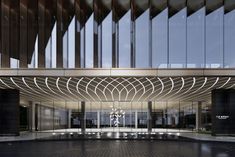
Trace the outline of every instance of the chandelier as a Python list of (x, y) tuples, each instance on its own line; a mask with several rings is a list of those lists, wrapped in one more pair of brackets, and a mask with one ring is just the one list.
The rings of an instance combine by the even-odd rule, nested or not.
[(112, 111), (110, 113), (110, 120), (113, 121), (114, 126), (117, 127), (118, 127), (118, 126), (120, 123), (120, 118), (124, 118), (125, 116), (125, 112), (120, 108), (118, 108), (112, 107)]

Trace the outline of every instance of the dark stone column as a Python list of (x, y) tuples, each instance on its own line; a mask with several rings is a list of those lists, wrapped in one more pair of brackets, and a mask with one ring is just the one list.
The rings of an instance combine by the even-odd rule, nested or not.
[(0, 92), (0, 136), (3, 135), (19, 135), (19, 91), (15, 89), (1, 89)]
[(75, 47), (75, 68), (80, 68), (81, 66), (81, 23), (80, 25), (81, 21), (81, 14), (80, 9), (81, 11), (80, 6), (81, 8), (80, 2), (79, 0), (75, 0), (75, 9), (74, 7), (75, 11), (75, 44), (76, 42)]
[(98, 41), (99, 39), (98, 34), (99, 34), (98, 30), (99, 32), (98, 26), (99, 28), (98, 24), (99, 26), (99, 1), (94, 1), (93, 5), (94, 11), (94, 25), (93, 29), (94, 27), (93, 33), (94, 31), (93, 37), (94, 35), (94, 45), (93, 50), (94, 50), (93, 54), (94, 54), (93, 58), (94, 68), (98, 68), (99, 66), (99, 50), (100, 44), (99, 46), (99, 41)]
[(71, 128), (71, 120), (72, 110), (70, 109), (68, 109), (68, 123), (67, 128)]
[(116, 3), (116, 1), (112, 1), (112, 68), (117, 68), (118, 66), (118, 19), (116, 9), (117, 9), (116, 6), (117, 1)]
[(201, 127), (201, 120), (202, 106), (202, 102), (198, 102), (196, 110), (196, 130), (199, 131)]
[(45, 36), (45, 17), (46, 19), (45, 14), (46, 10), (45, 5), (45, 0), (38, 0), (38, 67), (41, 68), (45, 68), (45, 49), (46, 45)]
[(152, 132), (152, 102), (150, 102), (152, 101), (148, 102), (148, 107), (147, 120), (147, 124), (148, 132)]
[(20, 68), (27, 68), (27, 57), (28, 53), (27, 46), (27, 39), (26, 41), (28, 34), (27, 30), (28, 24), (27, 26), (28, 20), (27, 3), (28, 2), (24, 1), (21, 0), (20, 3), (20, 15), (19, 26), (20, 24), (19, 29), (20, 29), (19, 44), (20, 42), (19, 47), (19, 60), (20, 60), (19, 64)]
[(135, 24), (136, 16), (135, 12), (136, 8), (135, 8), (136, 6), (135, 1), (131, 1), (130, 5), (131, 7), (131, 46), (130, 44), (131, 48), (131, 57), (130, 61), (131, 65), (131, 68), (135, 68), (136, 66), (136, 53), (135, 49), (136, 45), (135, 39), (136, 41), (136, 32), (135, 34), (136, 28)]
[(85, 134), (86, 125), (85, 116), (85, 103), (83, 100), (81, 103), (81, 111), (80, 116), (81, 130), (82, 134)]
[(57, 3), (56, 17), (57, 23), (57, 28), (56, 33), (57, 31), (56, 38), (56, 46), (57, 54), (56, 58), (57, 56), (56, 64), (57, 68), (63, 68), (63, 30), (65, 29), (62, 27), (66, 25), (63, 22), (63, 2), (62, 0), (58, 0), (56, 1)]
[(1, 15), (1, 48), (1, 67), (4, 68), (9, 68), (10, 66), (10, 8), (11, 10), (10, 1), (8, 0), (2, 0), (1, 3), (1, 11), (0, 9)]
[(31, 131), (35, 131), (35, 103), (34, 103), (31, 101), (29, 101), (29, 130)]

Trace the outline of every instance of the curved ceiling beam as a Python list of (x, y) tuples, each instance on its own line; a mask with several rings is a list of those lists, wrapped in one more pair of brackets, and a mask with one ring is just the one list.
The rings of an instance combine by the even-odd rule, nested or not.
[(37, 82), (37, 78), (35, 76), (34, 78), (34, 82), (35, 86), (43, 92), (47, 94), (50, 94), (44, 90), (39, 86)]
[(14, 89), (14, 88), (5, 83), (0, 77), (0, 82), (8, 88), (13, 89)]
[(163, 92), (164, 88), (164, 84), (162, 80), (158, 77), (159, 82), (160, 80), (161, 86), (161, 90), (157, 95), (150, 99), (153, 100), (157, 97)]
[(83, 79), (83, 77), (79, 79), (76, 85), (76, 89), (79, 95), (80, 95), (85, 99), (88, 101), (89, 101), (88, 97), (87, 99), (83, 94), (82, 95), (79, 89), (79, 85), (80, 83)]
[(26, 86), (31, 90), (36, 93), (38, 94), (42, 94), (40, 93), (34, 89), (29, 86), (25, 80), (24, 76), (23, 78), (22, 76), (22, 80), (25, 85)]

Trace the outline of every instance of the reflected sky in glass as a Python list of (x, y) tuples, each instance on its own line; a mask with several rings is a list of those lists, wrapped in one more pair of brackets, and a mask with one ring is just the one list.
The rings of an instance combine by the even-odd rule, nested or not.
[[(170, 68), (202, 68), (205, 66), (208, 68), (217, 68), (225, 66), (225, 68), (235, 67), (235, 53), (233, 52), (235, 49), (235, 11), (232, 11), (224, 15), (224, 9), (222, 6), (205, 17), (205, 6), (193, 14), (186, 18), (187, 9), (184, 8), (169, 19), (168, 18), (168, 9), (164, 10), (152, 19), (152, 47), (150, 48), (149, 27), (149, 10), (146, 11), (135, 20), (135, 36), (136, 68), (148, 68), (150, 64), (149, 62), (151, 59), (153, 68), (166, 68), (169, 60)], [(118, 22), (119, 28), (118, 37), (119, 67), (124, 68), (130, 67), (131, 35), (131, 11), (129, 10)], [(82, 67), (91, 68), (93, 67), (93, 47), (94, 41), (93, 37), (94, 25), (94, 15), (92, 14), (86, 22), (85, 28), (83, 27), (81, 31), (81, 63)], [(102, 67), (107, 68), (112, 68), (112, 11), (105, 18), (102, 24)], [(75, 19), (74, 16), (63, 38), (63, 52), (64, 68), (75, 68)], [(46, 68), (56, 68), (56, 23), (55, 23), (49, 40), (45, 50), (45, 56)], [(36, 40), (33, 58), (29, 67), (37, 67), (37, 52), (38, 54), (37, 45), (38, 40)], [(18, 60), (11, 59), (11, 67), (18, 68)], [(152, 59), (149, 58), (149, 53), (151, 49), (152, 53)], [(86, 62), (84, 64), (83, 61), (84, 57)], [(169, 35), (168, 32), (168, 25), (169, 27)], [(85, 56), (82, 53), (85, 52)]]

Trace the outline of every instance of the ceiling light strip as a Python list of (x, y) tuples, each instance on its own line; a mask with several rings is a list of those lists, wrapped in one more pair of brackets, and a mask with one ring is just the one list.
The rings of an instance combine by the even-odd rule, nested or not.
[(81, 93), (78, 86), (79, 86), (80, 82), (84, 79), (83, 77), (79, 79), (76, 85), (76, 89), (79, 95), (81, 95), (84, 99), (85, 101), (85, 98), (88, 102), (90, 100), (87, 98), (82, 94)]
[(25, 80), (24, 76), (23, 78), (22, 76), (22, 80), (25, 85), (26, 86), (31, 90), (36, 93), (38, 94), (42, 94), (40, 93), (34, 89), (29, 86)]
[(0, 77), (1, 84), (2, 83), (3, 84), (8, 88), (14, 89), (14, 88), (5, 83)]

